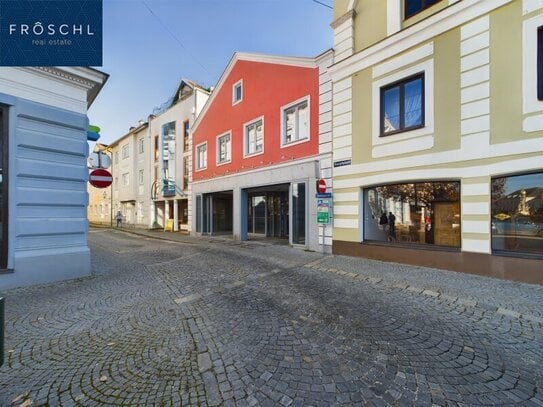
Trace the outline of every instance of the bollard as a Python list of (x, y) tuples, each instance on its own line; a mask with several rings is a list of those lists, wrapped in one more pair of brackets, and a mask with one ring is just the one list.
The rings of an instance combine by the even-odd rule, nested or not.
[(4, 362), (4, 320), (5, 322), (4, 305), (5, 301), (3, 297), (0, 297), (0, 366), (2, 366)]

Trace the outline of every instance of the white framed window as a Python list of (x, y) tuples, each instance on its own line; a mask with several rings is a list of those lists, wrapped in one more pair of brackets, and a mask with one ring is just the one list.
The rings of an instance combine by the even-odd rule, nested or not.
[(140, 169), (138, 174), (139, 184), (139, 185), (143, 185), (144, 183), (144, 170), (142, 169)]
[[(431, 59), (393, 73), (374, 81), (372, 85), (372, 141), (373, 147), (372, 156), (377, 157), (398, 154), (398, 151), (391, 147), (391, 143), (406, 142), (399, 145), (402, 152), (410, 152), (430, 149), (433, 145), (434, 121), (434, 73), (433, 60)], [(392, 85), (404, 82), (409, 78), (420, 76), (422, 81), (420, 85), (424, 93), (420, 95), (424, 102), (422, 108), (421, 115), (424, 119), (418, 126), (408, 126), (395, 134), (385, 125), (383, 103), (383, 92), (389, 89), (397, 89)], [(391, 107), (398, 105), (391, 103)], [(385, 138), (381, 135), (390, 135)], [(418, 99), (412, 99), (418, 103)]]
[(257, 119), (245, 124), (244, 127), (244, 157), (261, 154), (264, 152), (264, 119), (265, 118), (261, 117)]
[(217, 165), (225, 164), (231, 162), (231, 132), (226, 133), (221, 135), (217, 137), (217, 155), (216, 159)]
[(144, 153), (144, 139), (143, 137), (138, 140), (138, 150), (140, 154), (143, 153)]
[(123, 186), (129, 186), (129, 173), (126, 173), (122, 174), (122, 182)]
[[(543, 57), (543, 14), (539, 14), (523, 22), (523, 114), (529, 114), (543, 111), (543, 101), (540, 97), (539, 92), (543, 90), (538, 88), (543, 86), (543, 62), (541, 62)], [(543, 125), (540, 124), (535, 126), (534, 130), (543, 130)]]
[(243, 98), (243, 80), (241, 79), (233, 85), (232, 90), (232, 104), (234, 105), (241, 102)]
[(123, 146), (122, 147), (122, 159), (125, 159), (129, 157), (129, 145), (127, 144)]
[(207, 141), (196, 146), (196, 170), (201, 170), (207, 168)]
[(295, 144), (302, 142), (309, 141), (310, 137), (310, 109), (309, 96), (305, 96), (305, 97), (281, 108), (281, 145), (284, 146)]

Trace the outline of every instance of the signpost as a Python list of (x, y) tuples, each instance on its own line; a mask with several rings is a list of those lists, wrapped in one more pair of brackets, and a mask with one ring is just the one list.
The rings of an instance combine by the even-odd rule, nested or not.
[(106, 188), (111, 185), (112, 181), (112, 176), (110, 172), (104, 169), (95, 169), (90, 173), (89, 177), (89, 181), (91, 185), (97, 188)]

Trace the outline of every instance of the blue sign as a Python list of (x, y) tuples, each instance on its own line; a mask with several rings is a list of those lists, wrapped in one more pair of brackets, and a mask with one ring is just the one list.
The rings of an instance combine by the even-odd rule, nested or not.
[(0, 0), (0, 66), (102, 66), (102, 0)]
[(334, 168), (351, 165), (351, 159), (347, 159), (345, 160), (335, 161), (333, 165), (334, 167)]
[(332, 197), (332, 193), (321, 193), (323, 194), (318, 193), (315, 195), (317, 199), (322, 198), (320, 199), (325, 198), (330, 198)]

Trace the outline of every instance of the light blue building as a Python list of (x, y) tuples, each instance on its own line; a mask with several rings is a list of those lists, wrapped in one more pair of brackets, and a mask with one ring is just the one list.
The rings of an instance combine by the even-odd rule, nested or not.
[(88, 172), (86, 160), (88, 155), (87, 130), (88, 124), (87, 111), (109, 76), (89, 67), (2, 67), (0, 71), (0, 290), (15, 287), (80, 277), (90, 275), (90, 255), (87, 243), (88, 224), (86, 211), (88, 200), (87, 188)]

